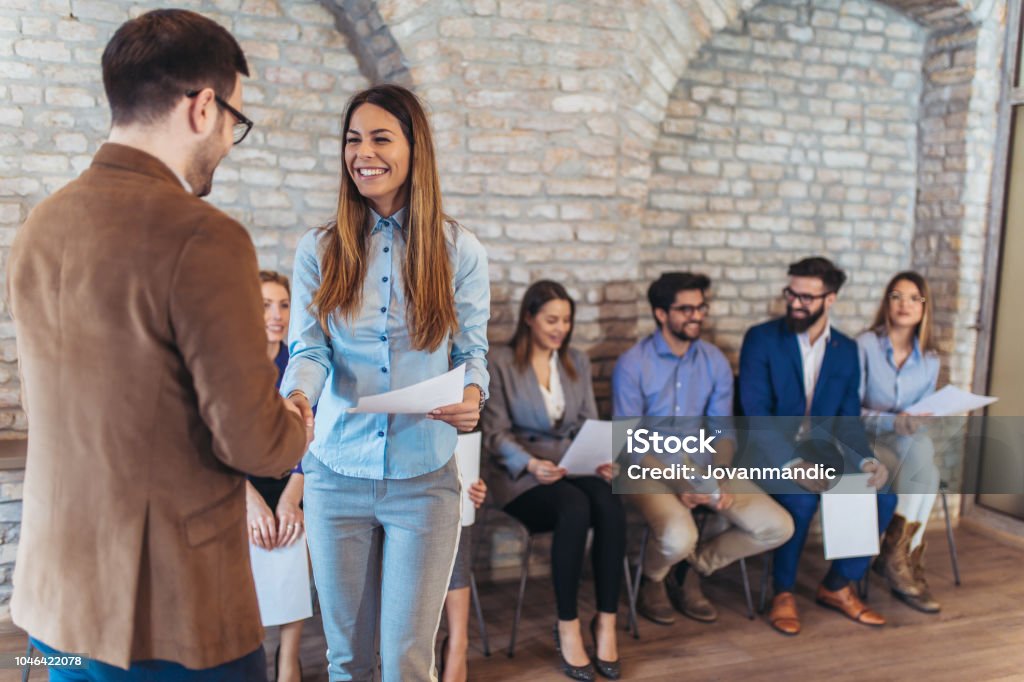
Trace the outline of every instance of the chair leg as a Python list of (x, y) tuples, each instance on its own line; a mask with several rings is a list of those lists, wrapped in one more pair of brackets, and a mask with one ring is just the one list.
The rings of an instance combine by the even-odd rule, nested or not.
[(633, 585), (630, 604), (630, 622), (632, 629), (634, 639), (639, 639), (639, 631), (636, 604), (637, 605), (638, 594), (643, 572), (645, 554), (647, 545), (649, 541), (650, 531), (649, 526), (645, 526), (640, 545), (638, 559), (633, 577)]
[(741, 558), (739, 561), (747, 609), (747, 613), (748, 619), (753, 620), (755, 619), (755, 615), (753, 601), (749, 579), (745, 558)]
[[(22, 682), (28, 682), (30, 675), (31, 671), (31, 667), (27, 662), (22, 668), (22, 673), (21, 678)], [(26, 648), (26, 658), (31, 658), (33, 653), (34, 648), (30, 640)]]
[(475, 609), (478, 626), (482, 642), (483, 652), (485, 657), (490, 657), (491, 654), (486, 626), (479, 597), (477, 585), (475, 578), (475, 573), (471, 570), (469, 578), (471, 591), (471, 596)]
[(623, 568), (626, 588), (627, 604), (630, 608), (625, 629), (631, 632), (633, 631), (633, 613), (632, 606), (635, 602), (632, 573), (629, 562), (628, 556), (624, 556), (623, 561)]
[(528, 574), (529, 563), (532, 552), (533, 537), (532, 534), (527, 536), (521, 564), (521, 574), (514, 618), (507, 655), (510, 658), (514, 657), (515, 646), (518, 627), (520, 623), (522, 607), (523, 605)]
[(947, 540), (954, 577), (955, 586), (961, 586), (961, 581), (958, 565), (958, 559), (956, 546), (951, 524), (951, 520), (949, 512), (946, 491), (942, 487), (940, 494), (943, 507)]
[(758, 612), (765, 613), (767, 606), (767, 596), (768, 592), (769, 578), (772, 572), (772, 568), (773, 556), (771, 552), (768, 552), (763, 555), (763, 563)]

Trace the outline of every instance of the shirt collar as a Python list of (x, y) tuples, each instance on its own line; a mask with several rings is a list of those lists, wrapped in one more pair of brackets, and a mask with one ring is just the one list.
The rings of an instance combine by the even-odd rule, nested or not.
[[(879, 338), (880, 345), (887, 358), (892, 362), (893, 350), (891, 340), (888, 335), (883, 329), (882, 332), (877, 334)], [(907, 361), (918, 361), (921, 357), (919, 340), (916, 334), (913, 338), (913, 345), (911, 353)]]
[(372, 225), (371, 234), (384, 228), (385, 220), (399, 229), (403, 229), (408, 211), (407, 207), (403, 207), (387, 219), (384, 218), (371, 208), (370, 211), (370, 221)]
[[(800, 346), (806, 350), (813, 349), (809, 339), (809, 332), (805, 331), (797, 335)], [(816, 343), (815, 347), (819, 344), (827, 345), (830, 340), (831, 334), (831, 325), (827, 324), (823, 333)]]
[(682, 357), (676, 356), (668, 344), (660, 328), (653, 331), (653, 341), (656, 353), (660, 356), (673, 359), (681, 359), (690, 357), (696, 352), (695, 348), (701, 339), (695, 339), (691, 341), (688, 350)]

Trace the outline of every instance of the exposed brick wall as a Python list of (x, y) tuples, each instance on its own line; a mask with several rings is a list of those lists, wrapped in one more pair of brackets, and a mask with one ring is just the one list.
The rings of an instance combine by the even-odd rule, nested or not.
[(925, 30), (894, 10), (853, 0), (825, 0), (812, 5), (792, 0), (767, 0), (710, 38), (675, 89), (656, 149), (643, 242), (643, 274), (648, 281), (667, 269), (691, 269), (709, 274), (714, 281), (713, 338), (735, 362), (744, 330), (780, 311), (779, 293), (785, 282), (786, 264), (807, 255), (828, 254), (851, 276), (833, 313), (838, 326), (856, 334), (870, 320), (889, 275), (909, 264), (917, 177), (917, 123), (922, 84), (921, 69)]

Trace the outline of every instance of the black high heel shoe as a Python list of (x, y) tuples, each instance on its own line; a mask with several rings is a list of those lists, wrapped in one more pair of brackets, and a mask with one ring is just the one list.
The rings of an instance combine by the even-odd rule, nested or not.
[(604, 677), (611, 680), (618, 680), (621, 676), (621, 665), (619, 660), (613, 661), (605, 661), (599, 658), (597, 654), (598, 648), (596, 633), (597, 615), (595, 615), (590, 622), (590, 630), (594, 644), (594, 655), (593, 660), (596, 671)]
[(592, 682), (596, 676), (594, 666), (589, 662), (583, 666), (575, 666), (569, 663), (562, 654), (558, 626), (557, 621), (553, 628), (553, 633), (556, 651), (558, 652), (561, 660), (561, 670), (569, 678), (586, 682)]

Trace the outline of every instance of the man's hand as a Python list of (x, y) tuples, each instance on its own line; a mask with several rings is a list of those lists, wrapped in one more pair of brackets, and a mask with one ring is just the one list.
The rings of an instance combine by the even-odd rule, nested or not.
[[(828, 489), (832, 481), (825, 478), (812, 478), (804, 477), (798, 478), (794, 477), (796, 483), (808, 491), (816, 493), (823, 493)], [(803, 461), (793, 464), (791, 468), (795, 469), (803, 469), (809, 472), (815, 470), (815, 465), (809, 462)]]
[(693, 509), (700, 505), (708, 505), (712, 503), (711, 495), (688, 491), (679, 494), (679, 498), (682, 504), (689, 509)]
[(725, 511), (732, 507), (735, 501), (735, 497), (733, 493), (727, 491), (727, 490), (724, 486), (720, 484), (717, 502), (713, 502), (713, 508), (717, 511)]
[(479, 420), (481, 395), (479, 389), (475, 386), (467, 386), (464, 390), (463, 402), (444, 406), (436, 409), (427, 414), (427, 418), (443, 421), (453, 426), (460, 431), (467, 432), (475, 428)]
[(894, 423), (894, 430), (899, 435), (912, 435), (924, 425), (924, 421), (921, 417), (931, 416), (932, 413), (923, 413), (913, 414), (905, 412), (901, 412), (896, 417)]
[(286, 401), (286, 407), (291, 411), (299, 415), (302, 419), (306, 428), (306, 445), (304, 449), (308, 451), (314, 435), (314, 417), (312, 409), (306, 396), (300, 392), (292, 392)]
[(248, 536), (251, 543), (266, 550), (273, 549), (277, 543), (277, 534), (275, 516), (251, 482), (246, 481), (246, 504)]
[(864, 463), (861, 469), (864, 473), (868, 473), (872, 474), (868, 481), (869, 484), (877, 489), (883, 487), (888, 479), (888, 471), (883, 463), (875, 461), (869, 461)]
[(527, 466), (527, 471), (534, 475), (538, 482), (545, 485), (551, 484), (563, 478), (566, 474), (567, 470), (547, 460), (536, 458), (532, 458)]

